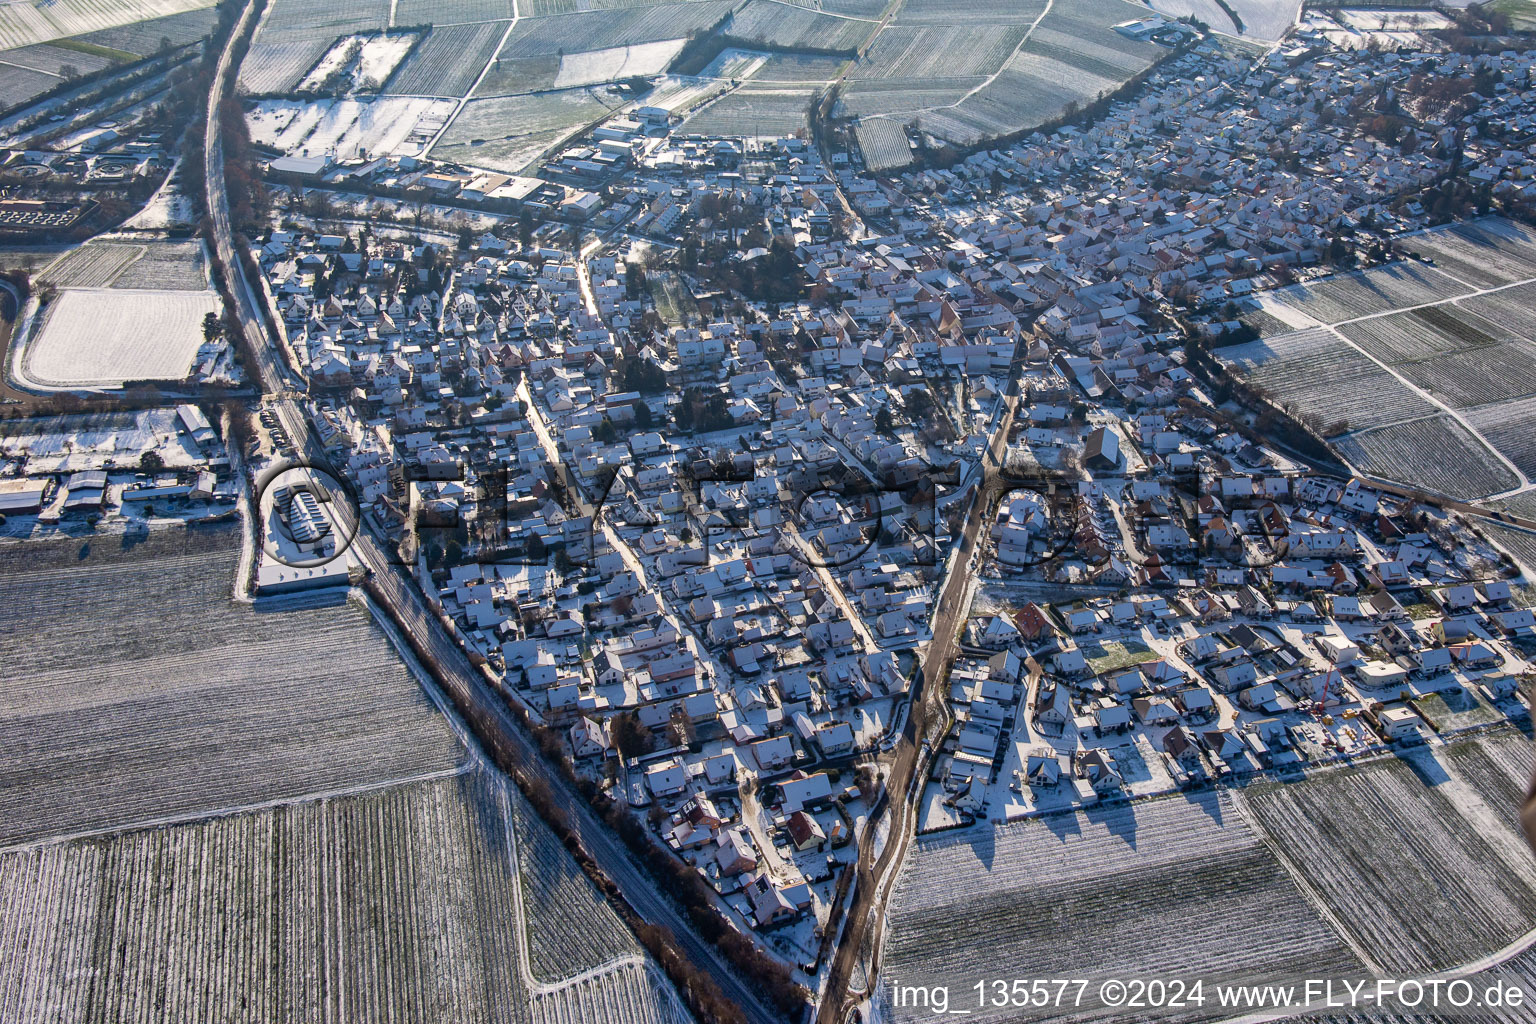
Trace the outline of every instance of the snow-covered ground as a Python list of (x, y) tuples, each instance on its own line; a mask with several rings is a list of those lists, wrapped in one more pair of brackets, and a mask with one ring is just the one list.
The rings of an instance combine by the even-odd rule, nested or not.
[(453, 112), (455, 101), (421, 98), (385, 97), (301, 102), (286, 100), (263, 100), (246, 115), (252, 141), (292, 155), (330, 155), (338, 161), (394, 155), (418, 155), (420, 143), (412, 140), (428, 133), (417, 131), (418, 125), (440, 124)]
[(686, 43), (685, 38), (580, 52), (563, 55), (553, 89), (571, 88), (617, 81), (636, 76), (653, 76), (661, 73)]
[(20, 364), (25, 384), (50, 389), (89, 388), (115, 388), (130, 380), (180, 380), (188, 376), (203, 341), (202, 322), (206, 313), (220, 311), (217, 293), (209, 291), (65, 288), (44, 312)]
[(349, 88), (375, 90), (382, 85), (415, 43), (418, 35), (411, 33), (352, 35), (339, 38), (297, 87), (300, 92), (318, 90), (337, 72), (350, 68)]

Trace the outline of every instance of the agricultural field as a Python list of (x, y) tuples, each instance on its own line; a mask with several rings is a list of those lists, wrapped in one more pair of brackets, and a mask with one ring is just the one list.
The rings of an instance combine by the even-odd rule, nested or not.
[[(535, 980), (551, 983), (627, 956), (638, 956), (642, 951), (637, 941), (561, 843), (558, 837), (540, 820), (520, 792), (511, 791), (512, 824), (521, 879), (530, 966)], [(582, 928), (569, 927), (571, 910), (581, 908)]]
[(341, 36), (296, 86), (297, 92), (350, 91), (377, 92), (419, 40), (419, 34), (410, 32), (392, 32), (383, 34)]
[(1456, 305), (1459, 309), (1479, 316), (1498, 325), (1501, 336), (1525, 339), (1536, 339), (1536, 283), (1524, 283), (1503, 288), (1499, 291), (1457, 300)]
[(186, 1021), (450, 1020), (478, 1024), (521, 1024), (530, 1020), (529, 994), (519, 968), (517, 897), (504, 804), (504, 782), (481, 771), (341, 797), (325, 798), (176, 825), (0, 853), (0, 953), (9, 968), (0, 979), (0, 1017), (18, 1024), (111, 1020)]
[(1233, 35), (1239, 34), (1240, 30), (1225, 9), (1215, 0), (1154, 0), (1150, 5), (1155, 11), (1176, 19), (1191, 16), (1205, 23), (1212, 31)]
[(1281, 406), (1296, 409), (1299, 414), (1316, 418), (1326, 436), (1432, 415), (1437, 410), (1385, 370), (1326, 329), (1315, 328), (1215, 350), (1217, 355), (1238, 373), (1264, 389)]
[[(893, 899), (884, 977), (906, 984), (948, 983), (955, 1001), (972, 995), (973, 982), (995, 964), (997, 977), (1075, 978), (1093, 974), (1114, 977), (1272, 977), (1277, 963), (1305, 964), (1308, 976), (1325, 977), (1358, 973), (1360, 962), (1308, 902), (1227, 792), (1205, 792), (1100, 808), (917, 840)], [(1044, 1019), (1080, 1021), (1121, 1019), (1115, 1010), (1085, 1004), (1080, 1010), (987, 1010), (967, 1018), (982, 1021)], [(933, 1019), (920, 1009), (887, 1007), (888, 1020), (903, 1022)]]
[[(36, 97), (60, 86), (63, 80), (55, 75), (0, 62), (0, 98), (0, 110), (8, 110), (22, 105)], [(0, 54), (1, 62), (4, 54)]]
[(730, 10), (731, 0), (697, 0), (693, 2), (670, 3), (649, 7), (628, 8), (545, 17), (525, 17), (517, 23), (498, 56), (501, 62), (538, 57), (558, 57), (564, 53), (574, 53), (686, 38), (690, 33), (707, 29), (719, 22)]
[(686, 43), (682, 38), (561, 55), (552, 88), (561, 89), (608, 83), (636, 77), (652, 77), (663, 73)]
[(825, 83), (837, 78), (847, 61), (842, 57), (773, 53), (768, 54), (752, 75), (752, 80), (759, 83), (772, 82)]
[[(1451, 748), (1452, 757), (1421, 749), (1411, 762), (1396, 758), (1320, 773), (1302, 783), (1265, 783), (1246, 790), (1246, 800), (1258, 826), (1270, 835), (1278, 851), (1330, 908), (1339, 926), (1372, 958), (1371, 968), (1393, 976), (1411, 976), (1472, 961), (1498, 949), (1529, 929), (1536, 907), (1536, 870), (1523, 837), (1512, 827), (1503, 791), (1486, 791), (1487, 770), (1471, 765), (1478, 757)], [(1529, 765), (1529, 754), (1512, 755), (1513, 740), (1500, 739), (1486, 748), (1485, 756), (1497, 763), (1516, 756), (1525, 758), (1502, 769), (1512, 774)]]
[(396, 71), (383, 90), (388, 94), (442, 97), (464, 96), (474, 84), (505, 34), (506, 23), (493, 22), (433, 28), (427, 37)]
[(181, 817), (454, 769), (464, 758), (463, 746), (363, 608), (350, 603), (299, 611), (260, 611), (231, 599), (241, 535), (231, 527), (199, 527), (131, 535), (0, 545), (0, 625), (9, 641), (0, 704), (0, 845)]
[(382, 32), (389, 24), (390, 0), (364, 0), (342, 6), (309, 4), (301, 0), (271, 0), (239, 72), (239, 90), (250, 95), (286, 94), (291, 92), (341, 36)]
[(197, 242), (150, 242), (120, 243), (92, 241), (65, 254), (48, 265), (39, 277), (41, 282), (59, 288), (116, 288), (162, 290), (205, 291), (211, 288), (201, 244)]
[(393, 96), (374, 98), (366, 97), (312, 101), (260, 100), (246, 112), (251, 141), (284, 153), (331, 154), (338, 159), (391, 154), (418, 155), (422, 147), (454, 111), (453, 100)]
[(1467, 421), (1529, 478), (1536, 479), (1536, 397), (1527, 397), (1476, 408), (1465, 413)]
[(79, 44), (71, 40), (63, 40), (55, 44), (38, 44), (0, 52), (1, 62), (63, 78), (68, 68), (78, 75), (89, 75), (134, 58), (133, 54), (117, 54), (103, 48)]
[(430, 25), (449, 25), (499, 21), (505, 25), (516, 13), (513, 0), (396, 0), (393, 25), (403, 27)]
[(865, 43), (877, 28), (877, 21), (835, 16), (768, 0), (748, 0), (721, 30), (733, 39), (786, 49), (810, 49), (820, 51), (853, 51)]
[(1298, 20), (1304, 0), (1227, 0), (1230, 6), (1241, 20), (1245, 37), (1272, 42), (1280, 40)]
[(875, 174), (899, 169), (911, 163), (912, 159), (911, 147), (904, 127), (894, 121), (879, 119), (863, 119), (856, 125), (855, 132), (867, 169)]
[(1447, 304), (1419, 308), (1347, 324), (1340, 328), (1340, 333), (1383, 362), (1395, 366), (1402, 363), (1468, 353), (1498, 345), (1503, 331), (1498, 325), (1454, 305)]
[(49, 2), (16, 2), (0, 5), (0, 49), (7, 49), (79, 35), (212, 7), (212, 0), (49, 0)]
[(1536, 343), (1523, 340), (1511, 340), (1499, 345), (1468, 352), (1397, 364), (1394, 368), (1411, 382), (1450, 407), (1462, 409), (1536, 394)]
[(1480, 288), (1499, 287), (1517, 281), (1536, 277), (1536, 231), (1517, 222), (1497, 217), (1488, 217), (1461, 224), (1429, 230), (1403, 238), (1401, 248), (1433, 258), (1435, 266), (1451, 276)]
[(463, 109), (431, 151), (434, 158), (511, 173), (520, 172), (538, 159), (546, 150), (607, 113), (611, 109), (590, 90), (579, 89), (531, 96), (512, 96), (471, 100)]
[(941, 77), (985, 77), (998, 71), (1024, 39), (1028, 25), (1019, 23), (998, 25), (907, 26), (899, 22), (883, 30), (870, 48), (865, 58), (854, 65), (848, 76), (850, 81), (873, 78), (923, 81)]
[(744, 86), (717, 99), (688, 118), (682, 128), (685, 133), (738, 138), (803, 136), (808, 131), (808, 112), (815, 94), (811, 89), (786, 86), (768, 88)]
[(1470, 291), (1465, 285), (1431, 268), (1408, 262), (1400, 262), (1331, 277), (1319, 281), (1292, 286), (1270, 293), (1275, 299), (1323, 324), (1337, 324), (1360, 317), (1456, 297)]
[(627, 959), (580, 981), (551, 990), (535, 992), (532, 1002), (532, 1024), (585, 1024), (596, 1021), (624, 1024), (689, 1024), (692, 1020), (671, 985), (654, 964), (634, 959)]
[(82, 246), (67, 253), (48, 265), (40, 275), (40, 282), (60, 288), (78, 287), (97, 288), (110, 286), (117, 277), (142, 254), (142, 247), (136, 244), (120, 244), (94, 242)]
[(165, 39), (173, 46), (180, 46), (200, 40), (212, 32), (218, 18), (212, 6), (202, 9), (194, 10), (93, 32), (77, 37), (79, 42), (105, 47), (146, 57), (158, 53)]
[(1512, 488), (1519, 482), (1502, 464), (1498, 463), (1476, 437), (1449, 416), (1439, 415), (1376, 427), (1346, 435), (1331, 442), (1342, 458), (1361, 473), (1431, 490), (1462, 499), (1477, 498)]
[(201, 243), (197, 241), (177, 242), (146, 242), (141, 245), (142, 252), (139, 258), (125, 268), (112, 283), (113, 288), (195, 291), (204, 291), (212, 288)]
[[(970, 145), (1039, 125), (1059, 116), (1069, 105), (1089, 102), (1114, 90), (1170, 52), (1166, 47), (1135, 41), (1115, 31), (1113, 25), (1141, 16), (1145, 9), (1120, 0), (1059, 0), (1048, 7), (1039, 1), (1005, 6), (982, 0), (965, 8), (974, 16), (956, 19), (952, 11), (929, 4), (902, 10), (894, 23), (884, 28), (870, 49), (868, 74), (879, 75), (888, 67), (895, 69), (879, 91), (871, 90), (863, 68), (856, 69), (839, 105), (839, 113), (849, 116), (888, 114), (955, 145)], [(934, 32), (951, 36), (934, 59), (925, 42)], [(955, 19), (972, 27), (952, 29)]]
[(40, 314), (41, 321), (27, 345), (21, 371), (30, 383), (47, 388), (116, 388), (131, 380), (180, 381), (190, 374), (198, 350), (203, 343), (202, 324), (205, 314), (221, 310), (220, 298), (214, 291), (103, 289), (65, 288)]

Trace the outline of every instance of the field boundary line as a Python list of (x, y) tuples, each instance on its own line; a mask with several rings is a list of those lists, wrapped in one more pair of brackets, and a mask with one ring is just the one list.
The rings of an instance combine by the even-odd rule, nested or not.
[[(1470, 434), (1512, 474), (1518, 482), (1516, 490), (1531, 486), (1532, 481), (1504, 453), (1497, 448), (1457, 410), (1448, 405), (1430, 392), (1411, 382), (1398, 371), (1350, 339), (1335, 325), (1328, 325), (1324, 328), (1335, 337), (1383, 369), (1405, 387), (1425, 400), (1460, 425)], [(1498, 494), (1507, 493), (1507, 490), (1481, 497), (1494, 497)]]
[(87, 839), (184, 824), (208, 821), (245, 814), (366, 794), (395, 788), (457, 777), (481, 767), (476, 758), (472, 757), (451, 768), (375, 781), (246, 804), (236, 805), (132, 821), (92, 829), (60, 834), (0, 847), (0, 855), (37, 850)]
[(496, 63), (501, 52), (521, 19), (518, 0), (513, 0), (513, 15), (500, 39), (477, 76), (463, 96), (458, 98), (456, 107), (427, 145), (421, 149), (422, 157), (430, 157), (432, 151), (456, 121), (478, 90), (491, 68)]

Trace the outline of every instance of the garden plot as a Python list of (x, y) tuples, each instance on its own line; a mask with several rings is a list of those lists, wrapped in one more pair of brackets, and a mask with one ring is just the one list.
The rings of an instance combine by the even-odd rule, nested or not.
[(1498, 949), (1528, 930), (1536, 909), (1536, 870), (1523, 839), (1491, 805), (1500, 800), (1496, 793), (1480, 799), (1466, 782), (1457, 780), (1425, 750), (1414, 764), (1395, 758), (1319, 774), (1302, 783), (1259, 785), (1246, 792), (1255, 822), (1331, 910), (1336, 921), (1388, 976), (1412, 976), (1469, 962)]
[(589, 90), (570, 90), (564, 92), (525, 96), (513, 96), (473, 100), (466, 104), (431, 151), (434, 158), (511, 173), (520, 172), (534, 162), (547, 150), (608, 113), (611, 107), (602, 102)]
[(662, 74), (687, 41), (680, 38), (671, 40), (562, 55), (553, 87), (557, 89), (578, 87), (618, 81), (635, 77), (649, 77)]
[(1219, 349), (1215, 353), (1241, 375), (1264, 389), (1276, 403), (1316, 420), (1325, 436), (1432, 415), (1437, 410), (1373, 361), (1324, 328), (1317, 328)]
[(454, 110), (453, 100), (393, 96), (311, 101), (266, 100), (256, 103), (246, 115), (252, 142), (291, 154), (328, 154), (339, 160), (395, 155), (418, 155), (418, 126), (424, 122), (442, 123)]
[(1528, 397), (1479, 407), (1464, 413), (1467, 419), (1475, 429), (1531, 479), (1536, 479), (1536, 397)]
[(159, 52), (163, 40), (169, 40), (172, 46), (184, 45), (205, 38), (213, 29), (217, 20), (216, 12), (211, 7), (94, 32), (79, 37), (79, 41), (148, 57)]
[(1470, 289), (1438, 271), (1414, 263), (1400, 262), (1285, 288), (1272, 293), (1275, 299), (1304, 313), (1325, 324), (1337, 324), (1343, 321), (1406, 307), (1432, 303), (1467, 293)]
[(8, 49), (65, 37), (69, 37), (213, 6), (211, 0), (50, 0), (46, 3), (16, 2), (0, 5), (0, 49)]
[(1458, 499), (1473, 499), (1516, 487), (1518, 480), (1463, 426), (1448, 416), (1440, 415), (1377, 427), (1350, 434), (1331, 442), (1342, 458), (1361, 473), (1435, 491)]
[(769, 0), (750, 0), (734, 14), (723, 29), (724, 33), (737, 40), (784, 49), (812, 49), (820, 51), (834, 50), (851, 52), (864, 44), (877, 28), (877, 21), (834, 16)]
[[(520, 793), (514, 790), (510, 794), (519, 871), (521, 876), (530, 965), (535, 980), (552, 982), (599, 967), (621, 957), (638, 955), (641, 947), (557, 837), (540, 819)], [(571, 927), (573, 911), (583, 923), (580, 928)]]
[(807, 132), (808, 113), (814, 94), (813, 90), (790, 87), (774, 88), (743, 87), (716, 100), (685, 120), (682, 130), (687, 133), (732, 138), (778, 138), (802, 136)]
[(513, 0), (397, 0), (393, 25), (400, 26), (447, 25), (496, 21), (508, 22), (517, 12)]
[(9, 638), (6, 674), (0, 695), (0, 844), (182, 816), (443, 771), (459, 765), (464, 752), (445, 721), (365, 611), (354, 603), (286, 613), (259, 611), (231, 599), (240, 538), (237, 530), (219, 526), (150, 533), (146, 538), (30, 542), (0, 549), (0, 623)]
[(855, 132), (867, 169), (875, 174), (899, 169), (912, 163), (912, 152), (905, 128), (900, 124), (889, 120), (866, 119), (860, 121), (856, 127)]
[[(1185, 977), (1273, 979), (1277, 964), (1292, 963), (1314, 978), (1357, 973), (1361, 964), (1312, 907), (1226, 793), (1208, 792), (1094, 809), (916, 841), (893, 898), (884, 977), (900, 984), (949, 984), (953, 991), (951, 1006), (971, 1007), (972, 988), (977, 977)], [(1124, 1012), (1087, 1005), (1078, 1010), (989, 1010), (971, 1014), (973, 1020), (1118, 1020)], [(887, 1007), (888, 1019), (902, 1022), (932, 1019), (921, 1009)]]
[(465, 95), (473, 85), (499, 45), (506, 28), (505, 21), (434, 28), (388, 82), (385, 92), (393, 94), (457, 97)]
[(132, 380), (180, 381), (190, 375), (197, 353), (203, 342), (202, 323), (206, 313), (219, 313), (221, 306), (217, 293), (208, 291), (113, 289), (64, 289), (41, 313), (41, 325), (27, 345), (22, 366), (23, 375), (31, 384), (51, 389), (92, 388), (117, 388)]

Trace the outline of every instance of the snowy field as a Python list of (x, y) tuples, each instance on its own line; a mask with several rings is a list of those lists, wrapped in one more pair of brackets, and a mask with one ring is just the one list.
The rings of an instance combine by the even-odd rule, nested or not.
[(623, 46), (565, 55), (561, 57), (559, 71), (552, 88), (561, 89), (617, 81), (636, 76), (652, 76), (662, 73), (686, 42), (683, 38), (628, 46)]
[(376, 91), (389, 77), (395, 68), (411, 49), (418, 37), (413, 32), (383, 35), (353, 35), (340, 38), (300, 83), (297, 90), (302, 92), (319, 90), (335, 73), (350, 68), (350, 88)]
[(201, 326), (205, 313), (220, 311), (218, 295), (211, 291), (106, 289), (64, 289), (44, 313), (41, 329), (27, 346), (23, 370), (28, 382), (50, 388), (118, 388), (127, 380), (180, 380), (188, 376), (203, 339)]
[(212, 0), (29, 0), (0, 4), (0, 49), (8, 49), (135, 23), (159, 17), (212, 7)]
[(285, 100), (260, 100), (246, 116), (252, 142), (292, 155), (331, 155), (338, 161), (394, 155), (419, 155), (421, 128), (428, 124), (439, 126), (454, 111), (454, 101), (425, 98), (389, 97), (368, 99), (323, 100), (308, 103)]

